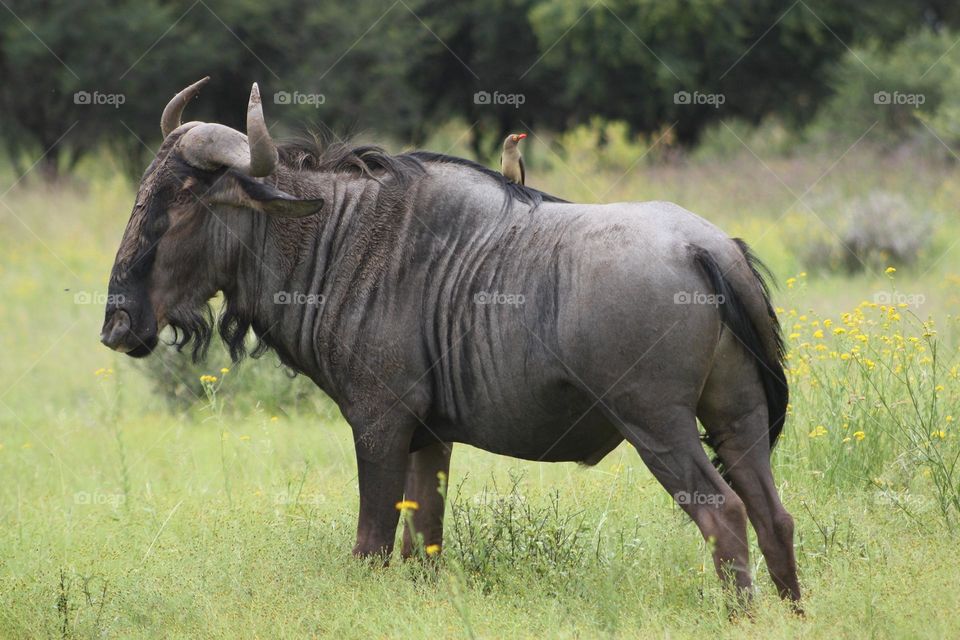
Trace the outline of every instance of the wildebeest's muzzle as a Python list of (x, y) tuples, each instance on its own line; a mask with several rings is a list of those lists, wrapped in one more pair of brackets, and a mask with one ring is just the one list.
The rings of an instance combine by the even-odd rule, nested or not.
[(150, 354), (158, 343), (157, 324), (149, 299), (136, 300), (121, 294), (115, 294), (107, 305), (104, 322), (100, 336), (101, 342), (107, 347), (136, 358), (144, 357)]

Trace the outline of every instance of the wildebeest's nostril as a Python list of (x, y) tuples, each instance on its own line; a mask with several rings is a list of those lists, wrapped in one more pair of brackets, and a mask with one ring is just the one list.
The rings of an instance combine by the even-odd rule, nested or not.
[(130, 322), (130, 318), (127, 312), (121, 309), (116, 311), (102, 330), (100, 338), (102, 343), (106, 346), (112, 349), (117, 349), (130, 331), (131, 326)]

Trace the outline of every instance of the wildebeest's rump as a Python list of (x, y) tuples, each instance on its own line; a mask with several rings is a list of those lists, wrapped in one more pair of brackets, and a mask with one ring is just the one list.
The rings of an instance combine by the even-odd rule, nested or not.
[[(493, 452), (535, 460), (595, 463), (625, 439), (635, 447), (651, 471), (714, 544), (716, 570), (745, 592), (751, 587), (746, 530), (749, 515), (781, 596), (799, 599), (790, 518), (779, 501), (768, 459), (782, 425), (787, 397), (778, 326), (765, 289), (747, 249), (698, 216), (669, 203), (570, 204), (518, 184), (469, 161), (424, 152), (390, 155), (375, 148), (289, 144), (276, 147), (267, 133), (256, 85), (250, 97), (247, 136), (219, 124), (180, 123), (180, 112), (203, 82), (176, 96), (162, 116), (165, 141), (145, 174), (112, 271), (102, 341), (133, 356), (149, 355), (165, 325), (202, 355), (214, 329), (206, 303), (219, 291), (226, 299), (218, 330), (238, 359), (250, 329), (289, 366), (309, 376), (338, 404), (355, 435), (361, 510), (355, 554), (390, 554), (399, 517), (394, 505), (403, 498), (420, 503), (412, 522), (427, 544), (441, 544), (443, 503), (437, 492), (437, 473), (448, 469), (452, 442), (467, 443)], [(722, 478), (700, 445), (698, 417), (729, 481)], [(408, 531), (403, 553), (415, 551)]]

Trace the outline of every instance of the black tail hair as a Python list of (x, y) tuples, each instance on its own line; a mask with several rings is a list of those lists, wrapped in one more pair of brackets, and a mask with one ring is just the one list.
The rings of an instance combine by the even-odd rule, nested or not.
[[(747, 263), (761, 292), (769, 317), (767, 326), (758, 326), (758, 321), (749, 314), (737, 292), (733, 289), (723, 270), (709, 252), (701, 247), (693, 246), (695, 261), (705, 275), (718, 298), (722, 321), (745, 348), (756, 360), (766, 400), (769, 419), (768, 429), (771, 452), (783, 429), (789, 398), (788, 385), (784, 369), (785, 351), (780, 325), (771, 301), (769, 288), (763, 274), (771, 278), (771, 272), (754, 254), (742, 239), (736, 238), (734, 240)], [(713, 463), (726, 479), (728, 470), (715, 455)], [(716, 444), (707, 432), (703, 437), (705, 443), (715, 451)], [(767, 340), (762, 336), (772, 334)]]

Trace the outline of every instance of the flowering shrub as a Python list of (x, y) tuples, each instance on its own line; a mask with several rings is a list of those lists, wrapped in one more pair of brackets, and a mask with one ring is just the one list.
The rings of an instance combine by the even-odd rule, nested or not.
[[(794, 309), (778, 309), (788, 343), (788, 376), (791, 386), (788, 426), (795, 432), (784, 441), (786, 451), (809, 458), (813, 472), (836, 486), (868, 485), (896, 499), (914, 492), (933, 496), (932, 502), (951, 528), (960, 524), (960, 443), (955, 422), (960, 413), (960, 368), (957, 345), (949, 346), (939, 337), (934, 321), (919, 319), (908, 302), (884, 303), (865, 301), (837, 317), (824, 317)], [(917, 508), (916, 499), (902, 508)], [(896, 301), (903, 297), (890, 295)]]

